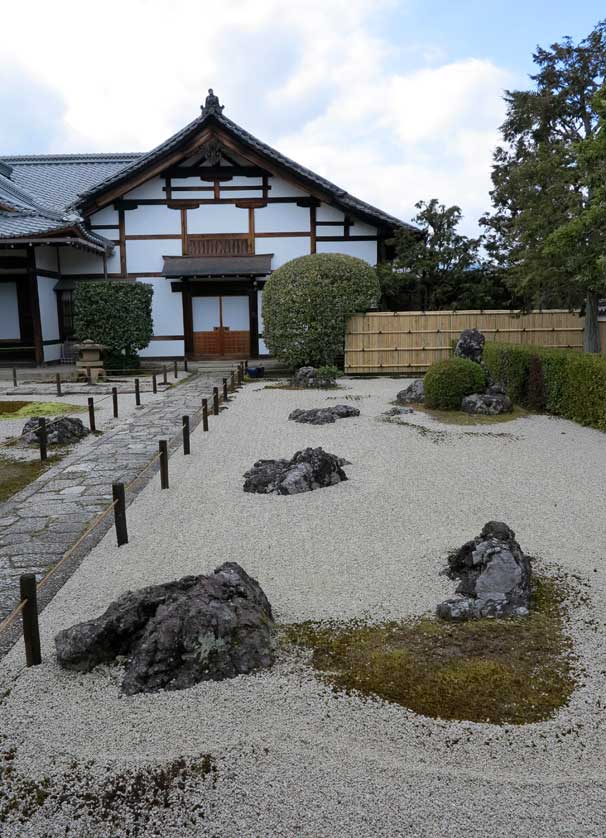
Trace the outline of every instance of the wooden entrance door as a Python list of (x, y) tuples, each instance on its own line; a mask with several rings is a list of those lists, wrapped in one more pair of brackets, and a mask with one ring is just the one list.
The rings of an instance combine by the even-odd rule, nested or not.
[(196, 356), (219, 357), (247, 357), (250, 351), (250, 317), (248, 296), (216, 295), (218, 296), (192, 296), (193, 349)]

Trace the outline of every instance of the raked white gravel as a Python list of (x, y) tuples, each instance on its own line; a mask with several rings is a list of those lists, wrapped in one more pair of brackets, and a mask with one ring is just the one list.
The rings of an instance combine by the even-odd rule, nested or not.
[[(192, 456), (174, 455), (170, 461), (170, 490), (161, 492), (157, 477), (128, 510), (130, 544), (118, 549), (111, 530), (41, 615), (44, 664), (24, 671), (21, 644), (0, 664), (0, 692), (11, 690), (0, 706), (0, 750), (18, 749), (11, 765), (19, 774), (56, 783), (75, 760), (100, 778), (107, 767), (114, 772), (211, 753), (217, 766), (212, 782), (200, 782), (178, 806), (158, 810), (141, 833), (125, 820), (112, 828), (73, 820), (68, 783), (65, 804), (42, 806), (26, 824), (4, 824), (5, 836), (190, 835), (235, 836), (427, 836), (585, 838), (603, 836), (606, 819), (606, 733), (604, 727), (606, 667), (606, 507), (606, 435), (562, 420), (533, 416), (494, 426), (442, 426), (421, 413), (402, 419), (444, 433), (438, 436), (377, 419), (406, 382), (387, 379), (344, 381), (341, 391), (285, 391), (249, 383), (204, 435), (201, 425), (192, 436)], [(320, 619), (387, 619), (429, 612), (453, 587), (440, 573), (447, 551), (475, 535), (488, 519), (502, 519), (513, 527), (524, 550), (538, 558), (538, 566), (574, 575), (583, 596), (573, 608), (570, 628), (583, 673), (571, 703), (548, 722), (520, 727), (441, 722), (383, 702), (332, 694), (299, 658), (282, 658), (272, 671), (170, 693), (122, 698), (117, 667), (101, 667), (88, 676), (60, 671), (54, 659), (53, 635), (60, 629), (96, 615), (125, 590), (211, 570), (225, 560), (235, 560), (260, 581), (281, 623)], [(244, 494), (241, 475), (259, 458), (285, 457), (310, 444), (349, 459), (347, 483), (291, 498)], [(360, 407), (361, 416), (321, 427), (287, 421), (292, 408), (325, 406), (342, 401)], [(185, 825), (183, 812), (196, 803), (205, 816), (194, 829)]]

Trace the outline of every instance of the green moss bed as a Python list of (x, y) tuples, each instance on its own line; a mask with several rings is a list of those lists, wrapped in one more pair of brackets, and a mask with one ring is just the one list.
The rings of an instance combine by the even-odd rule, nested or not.
[(49, 457), (44, 463), (39, 460), (21, 461), (0, 457), (0, 502), (3, 502), (16, 493), (35, 480), (50, 467), (60, 460), (60, 456)]
[(499, 620), (479, 620), (456, 624), (429, 617), (372, 625), (356, 622), (346, 624), (310, 622), (286, 626), (283, 630), (285, 642), (311, 651), (311, 663), (325, 681), (336, 690), (381, 698), (433, 718), (502, 724), (522, 724), (546, 720), (567, 703), (575, 687), (571, 643), (564, 630), (562, 582), (544, 578), (536, 580), (530, 617)]
[(82, 412), (86, 411), (87, 407), (67, 403), (18, 401), (0, 401), (0, 420), (27, 418), (35, 416), (45, 416), (47, 417)]

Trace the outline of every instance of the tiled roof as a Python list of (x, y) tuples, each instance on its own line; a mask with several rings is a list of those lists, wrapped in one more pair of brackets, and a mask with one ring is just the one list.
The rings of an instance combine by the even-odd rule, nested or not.
[(49, 208), (60, 211), (75, 203), (80, 193), (89, 190), (137, 159), (141, 155), (132, 154), (111, 154), (21, 156), (2, 157), (2, 161), (12, 167), (11, 182), (23, 188)]

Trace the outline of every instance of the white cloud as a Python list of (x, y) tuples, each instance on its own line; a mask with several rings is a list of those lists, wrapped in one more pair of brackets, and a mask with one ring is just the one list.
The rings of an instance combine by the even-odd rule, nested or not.
[[(384, 0), (225, 0), (220, 4), (201, 3), (196, 0), (108, 0), (96, 7), (71, 0), (56, 0), (52, 3), (10, 4), (3, 11), (3, 30), (27, 33), (27, 51), (19, 38), (3, 39), (1, 60), (55, 93), (65, 103), (61, 133), (54, 128), (43, 151), (134, 150), (151, 148), (196, 116), (208, 86), (213, 85), (226, 105), (226, 114), (264, 140), (362, 198), (409, 219), (416, 199), (433, 197), (462, 205), (470, 227), (487, 205), (491, 154), (503, 114), (501, 92), (512, 80), (496, 64), (473, 57), (449, 63), (428, 44), (394, 43), (376, 28), (382, 11), (390, 8), (405, 16), (407, 3)], [(398, 71), (399, 56), (410, 67), (411, 55), (417, 55), (418, 69)]]

